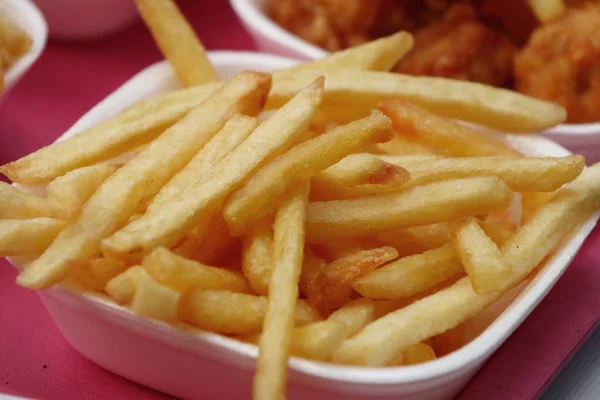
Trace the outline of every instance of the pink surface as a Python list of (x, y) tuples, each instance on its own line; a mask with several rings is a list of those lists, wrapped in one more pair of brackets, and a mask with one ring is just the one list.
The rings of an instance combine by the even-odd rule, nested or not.
[[(87, 110), (137, 72), (160, 57), (144, 27), (139, 24), (110, 38), (84, 44), (51, 43), (39, 62), (0, 106), (0, 164), (14, 159), (51, 142)], [(462, 400), (487, 399), (529, 400), (535, 397), (593, 327), (600, 317), (600, 231), (597, 227), (572, 265), (543, 302), (505, 345), (501, 347), (459, 397)], [(14, 285), (15, 272), (5, 260), (0, 261), (0, 392), (43, 399), (148, 398), (168, 398), (103, 370), (86, 360), (68, 345), (52, 322), (36, 294)], [(252, 42), (237, 21), (225, 0), (212, 2), (186, 2), (183, 8), (209, 49), (254, 49)]]

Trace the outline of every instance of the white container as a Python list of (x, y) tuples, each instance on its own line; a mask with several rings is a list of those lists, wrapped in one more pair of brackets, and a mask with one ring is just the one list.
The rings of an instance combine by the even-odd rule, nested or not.
[[(264, 11), (264, 5), (267, 0), (230, 0), (231, 5), (240, 20), (252, 37), (259, 51), (288, 56), (304, 60), (312, 60), (324, 57), (328, 52), (288, 31), (269, 18)], [(544, 132), (547, 137), (563, 145), (574, 153), (584, 155), (588, 164), (600, 161), (600, 122), (598, 123), (576, 124), (563, 124)]]
[[(65, 338), (82, 354), (97, 364), (119, 375), (166, 393), (186, 399), (241, 399), (250, 397), (252, 376), (257, 352), (256, 347), (215, 334), (181, 330), (160, 322), (145, 319), (99, 295), (81, 294), (56, 287), (40, 292), (40, 296)], [(563, 273), (596, 223), (598, 214), (584, 223), (547, 262), (531, 282), (523, 285), (494, 307), (500, 315), (482, 334), (458, 351), (432, 362), (414, 366), (387, 368), (364, 368), (333, 365), (294, 358), (290, 360), (289, 399), (339, 400), (380, 399), (442, 400), (452, 398), (468, 381), (486, 360), (509, 336), (531, 312)], [(165, 92), (176, 87), (176, 81), (168, 64), (162, 62), (145, 69), (82, 117), (63, 137), (68, 137), (117, 113), (146, 96)], [(294, 64), (293, 60), (263, 54), (236, 52), (211, 52), (210, 58), (225, 79), (242, 70), (274, 70)], [(538, 156), (564, 156), (571, 153), (543, 137), (505, 135), (505, 139), (510, 145), (527, 154)], [(514, 296), (518, 297), (504, 310)]]
[(25, 73), (39, 57), (44, 49), (47, 38), (47, 28), (46, 23), (41, 13), (30, 0), (0, 0), (0, 15), (5, 16), (28, 34), (32, 41), (32, 46), (28, 53), (15, 62), (5, 74), (5, 84), (3, 96), (8, 92)]
[(50, 37), (58, 39), (82, 40), (93, 39), (115, 32), (126, 27), (138, 19), (138, 14), (134, 0), (34, 0), (47, 19), (50, 32)]

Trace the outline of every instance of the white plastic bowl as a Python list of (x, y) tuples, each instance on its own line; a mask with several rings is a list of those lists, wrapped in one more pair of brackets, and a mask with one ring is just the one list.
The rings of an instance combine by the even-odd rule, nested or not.
[(0, 0), (0, 15), (6, 16), (13, 22), (27, 33), (33, 42), (30, 51), (17, 61), (7, 72), (5, 76), (5, 84), (3, 96), (9, 91), (41, 55), (47, 39), (47, 25), (41, 13), (30, 0)]
[[(289, 56), (304, 60), (311, 60), (324, 57), (328, 52), (289, 32), (268, 17), (264, 11), (264, 5), (267, 0), (229, 0), (232, 6), (241, 21), (253, 38), (259, 51)], [(600, 160), (600, 121), (599, 123), (577, 124), (563, 124), (542, 133), (549, 138), (563, 145), (574, 153), (584, 155), (589, 165)]]
[(58, 39), (68, 39), (81, 40), (97, 38), (117, 31), (127, 26), (138, 19), (138, 13), (133, 0), (35, 0), (48, 22), (51, 37)]
[[(257, 347), (215, 334), (181, 330), (164, 323), (145, 319), (99, 295), (81, 294), (57, 287), (39, 292), (42, 300), (64, 336), (80, 353), (97, 364), (119, 375), (166, 393), (182, 398), (227, 399), (250, 398), (251, 382), (257, 352)], [(350, 400), (369, 399), (389, 400), (403, 398), (415, 400), (445, 400), (455, 396), (487, 359), (509, 336), (531, 312), (563, 273), (596, 223), (598, 214), (584, 223), (547, 262), (532, 281), (522, 285), (493, 307), (500, 315), (482, 334), (458, 351), (432, 362), (414, 366), (387, 368), (365, 368), (341, 366), (294, 358), (290, 359), (289, 399), (333, 400), (342, 399)], [(145, 69), (83, 116), (62, 138), (68, 137), (109, 117), (147, 96), (165, 92), (176, 87), (176, 81), (168, 64), (162, 62)], [(295, 61), (277, 56), (239, 52), (211, 52), (210, 58), (225, 79), (242, 70), (273, 70), (292, 65)], [(505, 140), (512, 146), (528, 154), (538, 156), (564, 156), (571, 153), (543, 137), (506, 135)]]

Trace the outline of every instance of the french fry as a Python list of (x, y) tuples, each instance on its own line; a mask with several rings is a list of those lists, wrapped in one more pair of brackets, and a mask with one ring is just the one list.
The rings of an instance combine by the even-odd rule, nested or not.
[(387, 71), (391, 70), (398, 61), (412, 49), (414, 42), (412, 35), (407, 32), (399, 32), (392, 35), (388, 36), (345, 50), (336, 52), (322, 59), (310, 62), (303, 63), (286, 70), (290, 71), (319, 70), (326, 71), (349, 70), (360, 70)]
[(103, 291), (109, 281), (118, 275), (124, 272), (127, 268), (126, 264), (119, 260), (103, 258), (94, 259), (74, 262), (70, 267), (69, 276), (76, 280), (82, 287), (89, 290), (99, 291)]
[(7, 183), (0, 181), (0, 219), (25, 219), (43, 217), (64, 219), (67, 215), (67, 213), (62, 206), (50, 200), (43, 198), (31, 193), (26, 193)]
[(195, 226), (200, 230), (210, 228), (199, 224), (204, 220), (211, 220), (228, 194), (240, 186), (244, 179), (260, 166), (289, 149), (295, 142), (298, 137), (304, 134), (315, 111), (322, 101), (323, 79), (318, 79), (265, 121), (239, 146), (216, 166), (211, 179), (195, 186), (189, 187), (177, 197), (173, 198), (154, 213), (148, 213), (132, 222), (109, 238), (104, 240), (103, 246), (107, 251), (122, 254), (141, 252), (147, 252), (156, 247), (161, 246), (169, 247), (177, 242), (187, 230)]
[(294, 323), (294, 311), (298, 297), (298, 284), (302, 267), (304, 244), (306, 211), (308, 200), (309, 184), (302, 183), (289, 190), (275, 214), (274, 228), (273, 267), (271, 279), (269, 285), (269, 301), (259, 345), (259, 355), (257, 363), (257, 370), (253, 380), (253, 398), (267, 400), (271, 399), (284, 398), (287, 370), (290, 346), (290, 336)]
[(389, 140), (391, 133), (389, 129), (389, 120), (381, 114), (374, 114), (363, 119), (333, 129), (313, 139), (307, 141), (295, 147), (285, 154), (267, 164), (250, 178), (243, 187), (231, 194), (224, 206), (223, 215), (233, 235), (240, 236), (251, 223), (269, 214), (276, 207), (287, 188), (299, 182), (309, 179), (315, 173), (336, 163), (346, 156), (363, 148), (369, 144)]
[(157, 45), (165, 57), (170, 63), (180, 82), (185, 86), (193, 86), (207, 82), (219, 80), (218, 73), (208, 58), (205, 50), (195, 33), (173, 0), (135, 0), (137, 7), (142, 18), (149, 29)]
[(166, 131), (141, 153), (107, 179), (87, 202), (76, 220), (64, 230), (42, 256), (21, 273), (17, 280), (20, 285), (32, 288), (41, 288), (48, 287), (60, 281), (66, 275), (68, 262), (96, 257), (99, 253), (101, 241), (120, 227), (137, 211), (139, 206), (158, 192), (161, 187), (196, 154), (200, 148), (210, 140), (231, 116), (243, 110), (258, 112), (270, 83), (269, 76), (258, 73), (242, 73), (230, 81), (213, 96)]
[(485, 219), (480, 219), (479, 224), (487, 236), (491, 238), (493, 242), (500, 246), (503, 244), (514, 235), (516, 231), (516, 227), (515, 223), (510, 216), (503, 214), (497, 216), (493, 213), (488, 215)]
[[(490, 87), (477, 83), (433, 77), (418, 77), (386, 72), (360, 71), (337, 71), (325, 73), (326, 82), (324, 107), (334, 106), (360, 114), (361, 110), (368, 111), (383, 99), (396, 98), (410, 101), (439, 115), (476, 123), (493, 128), (513, 132), (535, 132), (546, 129), (562, 122), (566, 119), (566, 110), (556, 104), (531, 98), (509, 90)], [(281, 105), (322, 72), (308, 70), (304, 71), (281, 72), (274, 76), (273, 88), (269, 95), (267, 109)]]
[(206, 180), (210, 174), (215, 164), (226, 156), (248, 137), (258, 124), (258, 119), (239, 114), (233, 116), (213, 138), (196, 154), (193, 159), (165, 185), (153, 199), (148, 208), (152, 210), (159, 207), (188, 186), (196, 184), (202, 180)]
[(432, 347), (425, 343), (421, 342), (407, 347), (403, 352), (403, 365), (411, 365), (418, 364), (434, 360), (436, 359), (436, 354)]
[(444, 156), (435, 154), (402, 154), (398, 155), (380, 154), (375, 154), (376, 157), (388, 163), (403, 167), (405, 168), (418, 167), (433, 161), (438, 160), (445, 158)]
[(173, 322), (177, 320), (177, 307), (181, 294), (175, 290), (157, 282), (147, 275), (141, 275), (131, 303), (131, 308), (136, 314), (150, 318), (169, 322)]
[(299, 290), (305, 297), (308, 293), (309, 287), (311, 286), (314, 280), (321, 271), (327, 266), (327, 262), (317, 256), (309, 247), (305, 247), (303, 264), (300, 276), (299, 283)]
[(111, 279), (105, 286), (104, 291), (115, 301), (120, 304), (129, 304), (132, 300), (142, 277), (149, 277), (149, 276), (146, 270), (140, 266), (133, 266)]
[(154, 280), (179, 292), (182, 293), (191, 287), (195, 287), (201, 289), (216, 289), (227, 290), (235, 292), (246, 292), (250, 289), (244, 277), (240, 274), (221, 268), (205, 265), (195, 261), (187, 259), (177, 255), (165, 248), (157, 248), (143, 259), (142, 266)]
[(341, 323), (345, 326), (344, 339), (352, 336), (358, 332), (368, 324), (377, 318), (377, 314), (381, 309), (380, 305), (369, 299), (362, 298), (351, 301), (341, 308), (335, 311), (329, 316), (328, 321), (333, 321)]
[(350, 238), (339, 240), (325, 243), (315, 246), (318, 252), (326, 261), (331, 262), (335, 261), (341, 258), (346, 257), (359, 252), (365, 250), (363, 246), (358, 239)]
[(397, 194), (381, 195), (369, 198), (311, 203), (308, 210), (307, 231), (307, 242), (316, 243), (347, 237), (369, 236), (389, 229), (430, 224), (450, 219), (462, 218), (504, 209), (508, 207), (512, 199), (512, 193), (505, 183), (494, 177), (478, 177), (444, 181), (414, 188)]
[(522, 220), (525, 222), (533, 215), (554, 196), (555, 192), (528, 192), (522, 194), (521, 204), (522, 206)]
[(409, 173), (403, 168), (386, 162), (372, 155), (364, 153), (358, 153), (349, 155), (337, 163), (325, 169), (314, 174), (311, 180), (311, 190), (314, 185), (325, 186), (332, 184), (338, 184), (352, 186), (366, 184), (394, 184), (399, 185), (410, 179)]
[(0, 172), (15, 182), (31, 184), (46, 183), (74, 169), (112, 158), (151, 141), (194, 108), (203, 102), (222, 85), (220, 84), (210, 84), (152, 97), (142, 101), (119, 114), (64, 140), (54, 143), (20, 159), (0, 167)]
[[(264, 318), (267, 311), (268, 301), (266, 297), (220, 290), (205, 290), (192, 288), (184, 293), (179, 303), (178, 314), (180, 319), (193, 325), (198, 328), (215, 332), (227, 334), (252, 334), (261, 331)], [(295, 325), (301, 326), (321, 319), (318, 313), (305, 301), (299, 300), (295, 309)]]
[(391, 247), (376, 248), (378, 249), (364, 250), (347, 256), (337, 260), (330, 264), (317, 275), (308, 288), (307, 296), (309, 303), (316, 307), (321, 313), (326, 315), (339, 308), (345, 303), (349, 301), (352, 289), (352, 284), (355, 280), (368, 273), (374, 270), (378, 267), (398, 257), (397, 251)]
[(506, 263), (499, 248), (485, 233), (474, 218), (457, 231), (453, 241), (454, 247), (465, 270), (470, 279), (475, 292), (479, 294), (491, 293), (501, 290), (511, 275), (510, 265)]
[(558, 191), (556, 195), (527, 222), (501, 248), (505, 261), (511, 266), (512, 274), (501, 291), (491, 294), (476, 294), (468, 277), (463, 278), (451, 286), (399, 310), (391, 313), (373, 322), (355, 336), (346, 340), (333, 355), (334, 362), (375, 366), (384, 365), (400, 350), (441, 333), (458, 325), (495, 302), (505, 293), (520, 283), (559, 243), (569, 233), (587, 218), (600, 208), (600, 164), (596, 164), (586, 170), (574, 181)]
[(52, 242), (64, 227), (66, 222), (52, 218), (39, 217), (41, 218), (23, 219), (12, 219), (0, 220), (0, 257), (4, 257), (30, 254), (34, 255), (41, 254)]
[(440, 116), (408, 101), (395, 99), (385, 101), (379, 104), (379, 109), (392, 119), (395, 131), (404, 136), (413, 138), (422, 143), (452, 156), (466, 157), (479, 156), (496, 156), (519, 157), (520, 154), (498, 139), (485, 136), (471, 128), (465, 126), (451, 119)]
[(242, 269), (252, 288), (255, 293), (266, 296), (268, 293), (273, 264), (272, 256), (273, 252), (273, 230), (271, 226), (270, 220), (264, 220), (255, 224), (244, 236), (243, 241)]
[(380, 233), (375, 236), (380, 242), (395, 247), (401, 257), (421, 253), (441, 246), (451, 241), (454, 233), (461, 225), (460, 222), (452, 221), (447, 221), (428, 225), (412, 227), (408, 228), (394, 229)]
[(237, 240), (231, 237), (229, 230), (221, 215), (218, 215), (208, 224), (211, 228), (207, 230), (201, 229), (197, 230), (193, 228), (183, 239), (183, 243), (175, 245), (175, 252), (180, 255), (207, 264), (213, 263), (229, 250), (237, 244)]
[(563, 14), (566, 10), (566, 6), (564, 0), (527, 0), (527, 3), (537, 18), (541, 23), (545, 23), (549, 22)]
[(435, 157), (435, 151), (431, 148), (425, 145), (412, 140), (408, 140), (407, 138), (396, 135), (391, 141), (385, 143), (377, 144), (374, 147), (376, 151), (384, 154), (395, 156), (415, 155), (430, 156)]
[(407, 167), (410, 173), (411, 179), (402, 188), (423, 185), (442, 180), (479, 176), (495, 176), (503, 180), (512, 190), (520, 192), (553, 192), (574, 179), (582, 172), (585, 165), (585, 159), (581, 156), (567, 156), (569, 157), (553, 158), (549, 157), (541, 158), (483, 157), (461, 158), (448, 158), (432, 161), (419, 165)]
[(47, 198), (60, 205), (69, 216), (73, 216), (79, 211), (81, 207), (107, 178), (117, 170), (116, 166), (100, 164), (91, 166), (79, 168), (55, 179), (46, 186)]

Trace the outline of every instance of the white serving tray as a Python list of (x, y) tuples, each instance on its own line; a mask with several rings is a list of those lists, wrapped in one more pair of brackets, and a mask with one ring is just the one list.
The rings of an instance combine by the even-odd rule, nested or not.
[(15, 63), (8, 71), (5, 76), (5, 82), (4, 93), (1, 97), (5, 96), (8, 92), (40, 56), (46, 43), (47, 37), (47, 25), (41, 13), (30, 0), (0, 0), (0, 15), (6, 16), (29, 35), (32, 40), (32, 45), (30, 51)]
[[(256, 347), (217, 334), (181, 330), (164, 323), (145, 319), (99, 295), (81, 294), (57, 287), (40, 292), (40, 297), (66, 339), (85, 357), (112, 372), (160, 391), (185, 399), (237, 399), (250, 398), (252, 377), (257, 351)], [(378, 399), (445, 400), (455, 396), (487, 359), (509, 336), (532, 311), (563, 273), (596, 223), (597, 214), (580, 227), (547, 262), (532, 281), (519, 287), (493, 308), (501, 314), (482, 334), (458, 351), (434, 361), (416, 366), (385, 368), (367, 368), (340, 366), (294, 358), (290, 360), (289, 399), (334, 400)], [(68, 137), (109, 117), (147, 96), (165, 92), (178, 86), (168, 63), (162, 62), (145, 69), (83, 116), (63, 137)], [(262, 54), (239, 52), (212, 52), (209, 56), (224, 79), (246, 69), (269, 71), (293, 65), (295, 60)], [(564, 156), (571, 153), (543, 137), (506, 135), (506, 142), (526, 154), (538, 156)]]
[[(264, 11), (264, 5), (267, 0), (230, 0), (232, 7), (245, 27), (252, 37), (259, 51), (287, 56), (305, 60), (312, 60), (321, 58), (327, 55), (327, 51), (289, 32), (268, 17)], [(572, 124), (563, 124), (544, 132), (544, 135), (566, 147), (573, 152), (585, 156), (588, 164), (600, 161), (600, 122), (596, 123)]]

